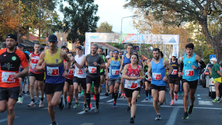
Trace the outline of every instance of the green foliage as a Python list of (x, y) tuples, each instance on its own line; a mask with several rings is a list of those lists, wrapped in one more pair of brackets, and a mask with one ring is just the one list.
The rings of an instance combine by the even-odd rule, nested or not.
[(110, 33), (114, 32), (112, 31), (112, 27), (109, 23), (108, 25), (108, 22), (102, 22), (98, 28), (97, 27), (96, 32), (98, 32), (102, 33), (103, 32)]
[(64, 15), (64, 21), (63, 19), (64, 25), (64, 31), (69, 33), (67, 37), (67, 40), (74, 42), (77, 40), (79, 40), (81, 44), (85, 41), (85, 33), (88, 32), (95, 32), (97, 27), (97, 23), (99, 19), (99, 17), (97, 16), (95, 16), (98, 10), (98, 5), (96, 4), (94, 4), (94, 0), (67, 0), (67, 1), (69, 5), (70, 6), (64, 7), (62, 3), (60, 6), (60, 10)]
[(111, 45), (119, 49), (125, 49), (124, 44), (114, 43), (108, 43)]

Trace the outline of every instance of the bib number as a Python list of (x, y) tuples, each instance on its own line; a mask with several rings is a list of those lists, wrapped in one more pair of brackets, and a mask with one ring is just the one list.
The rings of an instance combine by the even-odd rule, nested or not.
[(137, 88), (139, 83), (136, 82), (138, 81), (130, 80), (125, 80), (125, 88), (134, 89), (136, 89)]
[(170, 74), (175, 75), (177, 74), (177, 69), (173, 69), (172, 73)]
[(36, 68), (37, 64), (32, 64), (32, 69), (35, 70), (36, 70)]
[(89, 66), (88, 68), (89, 72), (93, 74), (97, 73), (97, 67)]
[(194, 74), (194, 70), (192, 69), (186, 69), (185, 72), (185, 76), (193, 76)]
[(113, 69), (112, 71), (112, 75), (119, 75), (119, 70)]
[(47, 75), (52, 76), (59, 76), (59, 68), (57, 67), (47, 67)]
[(81, 69), (79, 70), (78, 68), (77, 71), (78, 75), (82, 75), (83, 74), (83, 70)]
[(4, 72), (3, 70), (2, 75), (2, 82), (9, 83), (14, 83), (15, 81), (15, 79), (13, 77), (15, 76), (15, 72)]
[(153, 73), (152, 75), (154, 80), (161, 80), (161, 73)]

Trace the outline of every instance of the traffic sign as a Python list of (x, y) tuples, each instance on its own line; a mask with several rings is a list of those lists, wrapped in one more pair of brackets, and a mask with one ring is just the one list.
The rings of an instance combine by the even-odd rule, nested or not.
[(216, 58), (216, 55), (210, 55), (210, 60), (212, 58)]

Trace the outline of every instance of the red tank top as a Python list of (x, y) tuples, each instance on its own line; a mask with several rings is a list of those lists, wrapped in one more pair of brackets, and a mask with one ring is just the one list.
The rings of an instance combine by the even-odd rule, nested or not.
[(30, 58), (30, 72), (37, 74), (41, 74), (44, 72), (42, 71), (37, 71), (36, 68), (37, 64), (39, 60), (39, 58), (41, 53), (37, 54), (31, 53)]
[(130, 62), (128, 66), (127, 74), (129, 77), (133, 77), (140, 76), (139, 73), (140, 69), (138, 64), (137, 63), (137, 68), (136, 69), (132, 69)]
[(74, 68), (70, 68), (67, 76), (66, 79), (72, 80), (73, 78), (74, 72)]

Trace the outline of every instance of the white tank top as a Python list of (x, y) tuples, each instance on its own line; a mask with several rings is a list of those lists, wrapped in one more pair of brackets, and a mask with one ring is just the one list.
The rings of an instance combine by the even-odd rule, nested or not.
[[(86, 78), (86, 73), (84, 69), (85, 69), (85, 67), (84, 65), (82, 69), (79, 69), (75, 64), (75, 71), (74, 76), (80, 78)], [(80, 58), (77, 54), (75, 57), (75, 61), (79, 64), (81, 63), (82, 59), (85, 55), (82, 55)]]

